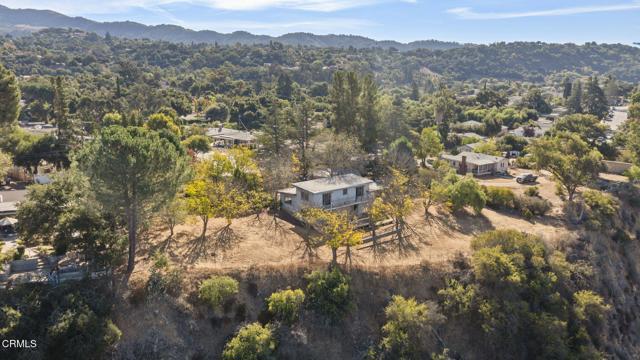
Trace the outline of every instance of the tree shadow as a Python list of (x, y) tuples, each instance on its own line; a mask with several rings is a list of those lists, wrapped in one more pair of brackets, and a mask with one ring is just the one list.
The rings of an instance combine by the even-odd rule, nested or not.
[(197, 237), (188, 242), (184, 257), (185, 260), (190, 263), (194, 263), (204, 258), (211, 257), (215, 258), (220, 254), (230, 250), (238, 243), (241, 238), (232, 228), (231, 225), (226, 225), (213, 233), (204, 237), (200, 236)]

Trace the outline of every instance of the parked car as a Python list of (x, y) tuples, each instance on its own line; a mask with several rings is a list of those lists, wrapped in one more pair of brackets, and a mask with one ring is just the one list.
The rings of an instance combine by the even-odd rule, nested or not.
[(530, 173), (523, 173), (525, 174), (521, 174), (516, 177), (516, 182), (520, 184), (529, 183), (535, 183), (537, 179), (539, 177)]

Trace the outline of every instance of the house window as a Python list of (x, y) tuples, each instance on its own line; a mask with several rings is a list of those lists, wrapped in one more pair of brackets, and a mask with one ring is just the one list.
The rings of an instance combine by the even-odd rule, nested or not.
[(303, 190), (301, 193), (301, 197), (303, 201), (309, 201), (309, 193)]
[(323, 196), (323, 206), (330, 206), (331, 204), (331, 193), (324, 193)]
[(343, 189), (342, 193), (343, 195), (347, 195), (348, 193), (348, 189)]
[(362, 186), (358, 186), (360, 187), (356, 187), (356, 197), (362, 197), (364, 193), (364, 187)]

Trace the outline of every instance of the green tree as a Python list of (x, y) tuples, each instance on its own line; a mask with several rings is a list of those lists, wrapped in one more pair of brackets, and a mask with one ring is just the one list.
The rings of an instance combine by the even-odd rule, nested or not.
[(277, 80), (276, 93), (278, 98), (286, 100), (291, 99), (293, 94), (293, 82), (289, 76), (285, 73), (281, 73)]
[(381, 342), (382, 355), (384, 359), (415, 359), (420, 357), (420, 353), (424, 352), (426, 339), (428, 339), (430, 332), (434, 326), (442, 322), (445, 318), (437, 312), (437, 306), (433, 303), (419, 303), (413, 298), (407, 299), (401, 296), (395, 295), (385, 309), (386, 322), (382, 329), (384, 336)]
[(183, 141), (183, 145), (188, 149), (192, 151), (201, 153), (205, 153), (211, 150), (211, 140), (207, 136), (203, 135), (192, 135)]
[(571, 95), (567, 98), (566, 102), (567, 112), (570, 114), (578, 114), (583, 113), (582, 98), (583, 93), (582, 89), (582, 85), (580, 80), (576, 80), (573, 84), (571, 90)]
[(0, 183), (3, 183), (5, 178), (7, 175), (12, 165), (13, 165), (11, 157), (7, 154), (1, 151), (0, 152)]
[(418, 87), (418, 84), (414, 81), (412, 81), (411, 86), (411, 90), (410, 99), (414, 101), (419, 101), (420, 97), (420, 91)]
[(14, 124), (18, 118), (20, 110), (20, 91), (15, 77), (13, 73), (0, 64), (0, 127), (4, 129)]
[(628, 112), (629, 116), (630, 119), (639, 120), (640, 120), (640, 91), (634, 93), (631, 97), (631, 101)]
[(348, 312), (352, 305), (350, 278), (342, 273), (338, 267), (334, 267), (329, 271), (314, 271), (304, 277), (308, 283), (306, 289), (307, 304), (311, 308), (335, 321), (339, 320), (343, 316)]
[(177, 126), (171, 118), (171, 117), (166, 115), (162, 113), (155, 113), (157, 114), (152, 114), (146, 122), (144, 126), (149, 129), (157, 131), (162, 130), (167, 130), (173, 133), (179, 137), (181, 133), (179, 126)]
[(302, 308), (305, 298), (304, 292), (300, 289), (291, 290), (290, 288), (272, 293), (267, 299), (267, 306), (270, 313), (274, 315), (277, 319), (290, 324), (294, 323), (298, 319), (299, 313)]
[(595, 116), (602, 119), (608, 116), (609, 109), (608, 102), (603, 90), (599, 85), (597, 77), (590, 77), (586, 84), (582, 100), (582, 105), (584, 112)]
[(213, 276), (202, 282), (198, 290), (199, 298), (210, 305), (213, 310), (218, 309), (222, 306), (224, 302), (238, 293), (239, 289), (238, 281), (228, 276)]
[(521, 101), (521, 106), (528, 108), (534, 109), (540, 114), (547, 114), (551, 112), (552, 108), (544, 98), (541, 91), (537, 88), (531, 88), (524, 96)]
[(563, 86), (563, 98), (565, 101), (571, 96), (572, 92), (572, 84), (571, 80), (568, 76), (563, 79), (562, 88)]
[(374, 80), (373, 75), (369, 74), (361, 78), (361, 92), (359, 116), (360, 116), (363, 128), (360, 138), (364, 150), (370, 152), (374, 152), (377, 148), (379, 137), (380, 118), (378, 114), (378, 94), (379, 90), (377, 85)]
[(608, 126), (604, 124), (595, 115), (579, 114), (575, 114), (571, 115), (565, 116), (555, 122), (551, 132), (552, 135), (561, 132), (568, 132), (577, 134), (592, 147), (598, 146), (602, 141), (606, 140)]
[(430, 128), (425, 128), (421, 131), (416, 148), (416, 154), (421, 160), (423, 166), (426, 166), (426, 157), (435, 157), (439, 156), (444, 149), (440, 135), (438, 132), (436, 127), (428, 127)]
[(262, 127), (262, 131), (259, 140), (266, 151), (277, 156), (282, 154), (285, 149), (285, 142), (288, 140), (293, 116), (293, 110), (291, 107), (285, 106), (285, 102), (273, 101), (270, 111)]
[(542, 138), (537, 140), (527, 148), (538, 168), (547, 170), (553, 174), (555, 179), (566, 191), (569, 197), (571, 202), (579, 186), (583, 186), (596, 179), (602, 168), (601, 160), (602, 156), (598, 151), (590, 146), (576, 134), (561, 132), (553, 137)]
[(329, 95), (331, 103), (333, 107), (333, 118), (332, 125), (337, 133), (344, 133), (355, 136), (359, 135), (361, 127), (359, 120), (358, 113), (360, 101), (360, 97), (362, 89), (357, 74), (353, 72), (339, 72), (334, 73)]
[(79, 167), (91, 179), (98, 201), (107, 209), (118, 215), (123, 212), (127, 226), (129, 249), (128, 261), (123, 283), (127, 282), (134, 269), (138, 236), (138, 231), (142, 222), (149, 216), (173, 198), (188, 176), (188, 162), (183, 149), (155, 132), (136, 127), (123, 128), (116, 126), (104, 128), (96, 139), (85, 146), (78, 154)]
[(225, 346), (222, 356), (222, 360), (276, 360), (276, 353), (277, 343), (273, 331), (270, 326), (263, 326), (259, 323), (252, 323), (241, 328), (235, 337), (230, 340)]
[(466, 206), (471, 206), (474, 210), (476, 214), (480, 214), (480, 213), (486, 204), (486, 195), (477, 181), (471, 176), (465, 176), (450, 187), (449, 192), (449, 196), (453, 211), (458, 211), (462, 209)]
[(39, 244), (52, 245), (58, 254), (63, 254), (70, 250), (76, 250), (84, 254), (91, 267), (101, 269), (119, 264), (123, 254), (121, 231), (115, 218), (104, 211), (91, 192), (88, 179), (76, 170), (71, 169), (56, 174), (52, 183), (44, 185), (34, 185), (30, 186), (25, 200), (21, 202), (16, 215), (20, 223), (19, 232), (20, 236), (26, 243), (34, 245)]
[(216, 121), (225, 122), (228, 120), (230, 111), (226, 104), (217, 102), (207, 108), (205, 112), (205, 116), (206, 120), (211, 121)]

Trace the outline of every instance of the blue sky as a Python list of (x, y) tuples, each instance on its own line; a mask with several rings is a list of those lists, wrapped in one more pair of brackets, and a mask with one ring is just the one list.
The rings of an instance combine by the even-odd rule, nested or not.
[(433, 39), (479, 43), (506, 41), (584, 42), (589, 41), (616, 43), (640, 42), (640, 0), (384, 0), (0, 0), (0, 4), (13, 8), (51, 9), (70, 15), (86, 17), (100, 21), (130, 20), (148, 24), (174, 24), (197, 30), (208, 29), (223, 32), (243, 30), (258, 34), (280, 35), (284, 33), (301, 31), (322, 34), (334, 33), (363, 35), (380, 40), (388, 39), (406, 42), (423, 39)]

